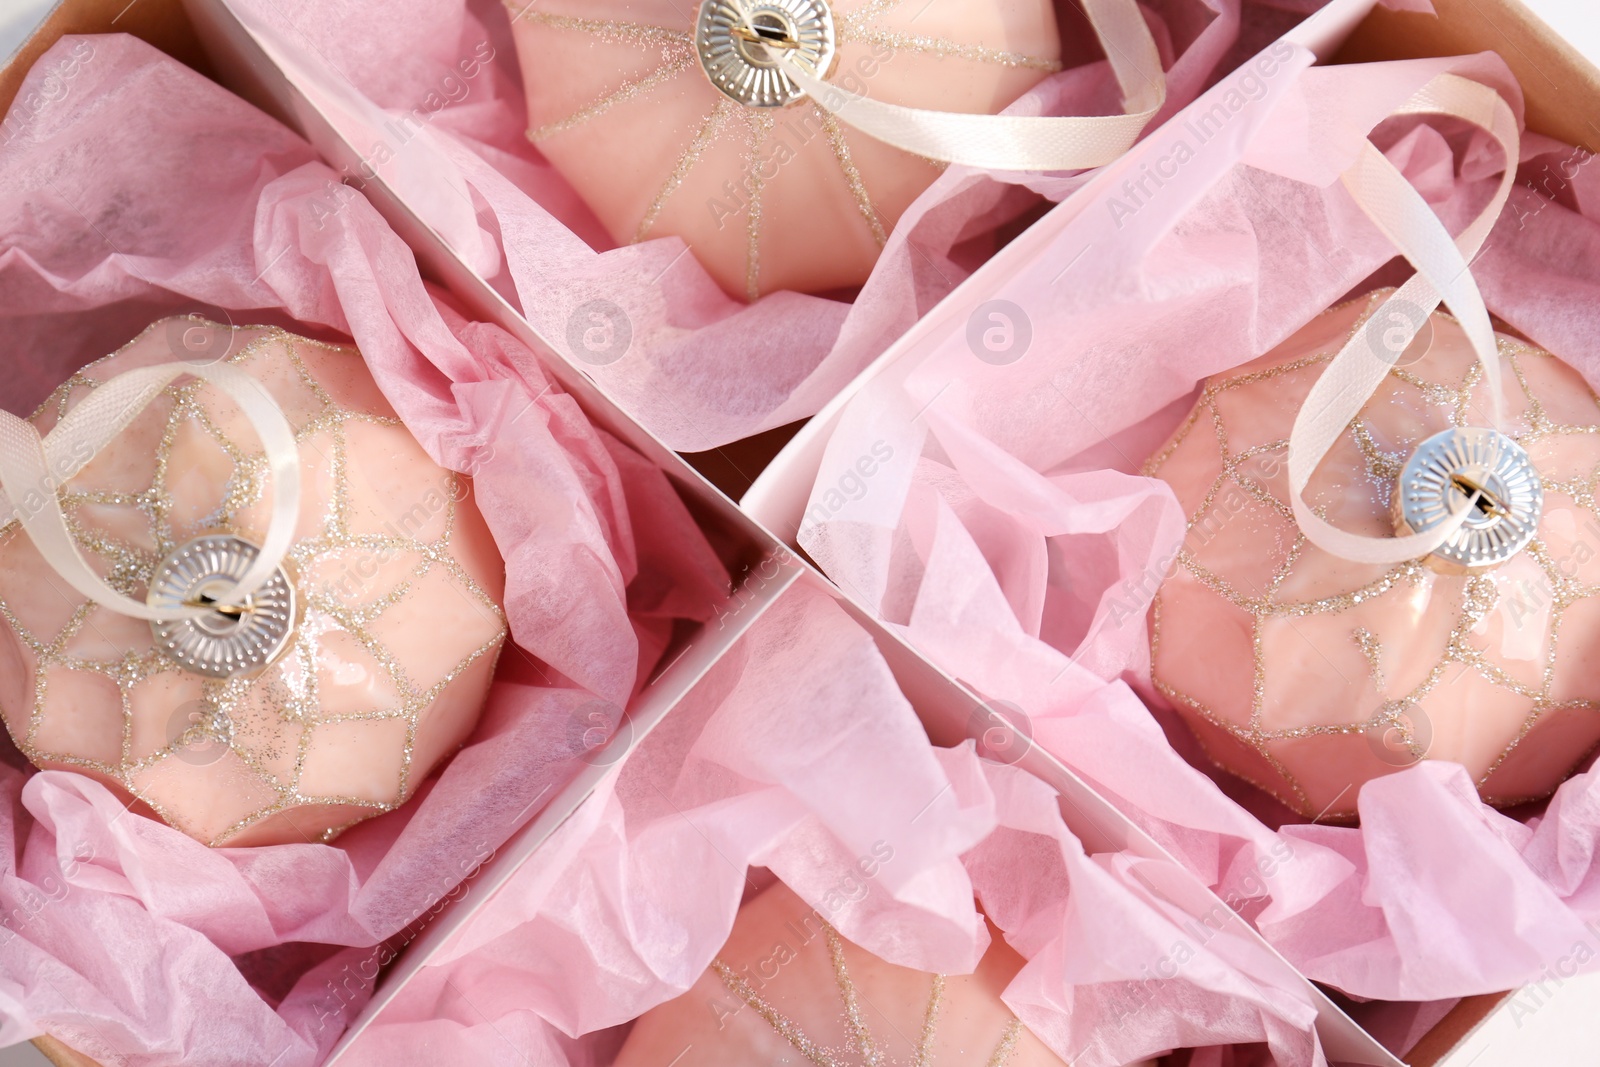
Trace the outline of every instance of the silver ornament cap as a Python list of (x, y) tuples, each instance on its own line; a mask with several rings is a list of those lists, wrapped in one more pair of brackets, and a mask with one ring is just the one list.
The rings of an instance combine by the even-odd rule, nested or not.
[(1505, 434), (1483, 427), (1456, 427), (1434, 435), (1421, 443), (1402, 469), (1395, 499), (1396, 527), (1404, 533), (1421, 533), (1440, 525), (1465, 504), (1470, 510), (1463, 526), (1427, 558), (1428, 564), (1438, 571), (1455, 574), (1478, 574), (1505, 563), (1525, 548), (1536, 534), (1543, 507), (1542, 481), (1525, 450)]
[(784, 52), (821, 77), (826, 77), (836, 57), (836, 34), (833, 16), (827, 0), (703, 0), (696, 22), (694, 42), (700, 65), (715, 88), (737, 103), (756, 108), (780, 108), (804, 100), (804, 92), (781, 68), (774, 56)]
[(158, 650), (182, 668), (209, 677), (225, 679), (254, 676), (267, 668), (288, 645), (296, 621), (296, 597), (294, 587), (282, 566), (239, 606), (226, 606), (219, 603), (256, 560), (260, 548), (245, 539), (227, 534), (208, 534), (184, 543), (161, 562), (150, 582), (146, 600), (149, 606), (167, 608), (217, 605), (216, 610), (182, 620), (151, 620), (151, 627)]

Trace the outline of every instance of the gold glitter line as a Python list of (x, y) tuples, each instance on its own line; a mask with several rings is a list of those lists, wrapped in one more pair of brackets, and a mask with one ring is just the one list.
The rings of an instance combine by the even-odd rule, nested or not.
[(1022, 1029), (1020, 1021), (1014, 1019), (1007, 1027), (1001, 1040), (987, 1061), (987, 1067), (1003, 1067), (1009, 1060), (1019, 1042)]
[(528, 140), (536, 144), (553, 136), (584, 124), (609, 110), (616, 105), (639, 97), (671, 80), (688, 69), (693, 61), (693, 56), (687, 52), (670, 59), (641, 78), (625, 82), (616, 89), (602, 96), (562, 119), (553, 121), (527, 133)]
[(1176, 452), (1192, 431), (1203, 414), (1211, 410), (1210, 394), (1208, 389), (1197, 402), (1194, 408), (1174, 433), (1172, 439), (1154, 454), (1141, 466), (1140, 475), (1149, 478), (1156, 478), (1160, 469)]
[(1363, 627), (1357, 627), (1352, 632), (1352, 637), (1368, 662), (1374, 687), (1380, 694), (1387, 688), (1382, 667), (1382, 643), (1375, 634)]
[(747, 173), (749, 180), (749, 198), (747, 220), (746, 295), (752, 303), (760, 297), (760, 228), (764, 211), (763, 195), (765, 184), (759, 164), (759, 151), (770, 135), (775, 121), (773, 115), (764, 111), (752, 115), (747, 109), (746, 114), (750, 121), (750, 136), (747, 153)]
[(945, 975), (934, 973), (931, 991), (918, 1046), (913, 1059), (911, 1067), (931, 1067), (933, 1060), (933, 1047), (936, 1035), (937, 1016), (942, 1004), (945, 984)]
[(832, 926), (825, 923), (823, 928), (837, 986), (844, 1006), (851, 1047), (862, 1059), (864, 1067), (882, 1067), (883, 1055), (877, 1048), (860, 1006), (856, 988), (847, 968), (842, 941)]
[(1055, 73), (1063, 69), (1063, 64), (1059, 61), (973, 44), (958, 42), (942, 37), (922, 35), (909, 35), (883, 29), (863, 30), (852, 29), (848, 35), (841, 33), (839, 43), (858, 43), (870, 45), (881, 45), (900, 50), (933, 55), (943, 58), (954, 58), (976, 63)]
[(1399, 453), (1385, 451), (1379, 445), (1367, 423), (1358, 416), (1350, 425), (1349, 429), (1362, 454), (1368, 477), (1384, 481), (1398, 479), (1404, 467), (1406, 457)]
[(731, 100), (720, 98), (717, 104), (706, 116), (700, 128), (680, 156), (675, 166), (653, 198), (635, 232), (634, 244), (645, 240), (671, 195), (678, 189), (737, 107)]
[(887, 236), (871, 200), (863, 179), (852, 159), (842, 126), (833, 115), (818, 110), (831, 147), (847, 182), (860, 214), (868, 226), (876, 243), (880, 249), (886, 244)]
[(841, 41), (846, 40), (845, 35), (859, 32), (865, 25), (875, 22), (901, 4), (904, 0), (872, 0), (867, 4), (851, 12), (841, 13), (836, 16), (836, 23)]
[(1259, 615), (1252, 615), (1251, 636), (1252, 659), (1253, 663), (1250, 714), (1250, 729), (1253, 735), (1260, 735), (1266, 695), (1266, 665), (1263, 650), (1263, 624), (1266, 620)]
[[(728, 990), (750, 1007), (798, 1052), (817, 1067), (846, 1067), (832, 1052), (807, 1035), (804, 1029), (773, 1006), (737, 972), (719, 957), (710, 964)], [(860, 1057), (864, 1067), (884, 1067), (888, 1062), (883, 1052), (877, 1047), (860, 1007), (855, 985), (849, 973), (842, 939), (831, 925), (824, 922), (822, 928), (826, 938), (832, 968), (845, 1010), (845, 1018), (850, 1050)], [(932, 1067), (938, 1017), (944, 1000), (946, 976), (934, 973), (920, 1038), (910, 1067)], [(988, 1067), (1004, 1067), (1017, 1046), (1023, 1031), (1022, 1024), (1013, 1017), (988, 1060)]]
[(41, 657), (36, 660), (34, 675), (34, 686), (33, 703), (29, 711), (30, 716), (26, 734), (17, 746), (25, 755), (34, 750), (35, 737), (42, 723), (43, 709), (49, 688), (45, 660)]
[(719, 958), (713, 960), (711, 965), (731, 992), (740, 998), (762, 1018), (798, 1052), (817, 1067), (845, 1067), (812, 1039), (797, 1025), (770, 1004), (725, 962)]
[[(692, 42), (692, 35), (687, 31), (662, 26), (601, 19), (593, 19), (542, 12), (529, 12), (520, 16), (523, 20), (557, 29), (588, 33), (608, 43), (638, 43), (679, 45), (687, 48)], [(508, 0), (506, 5), (510, 10), (512, 3)]]

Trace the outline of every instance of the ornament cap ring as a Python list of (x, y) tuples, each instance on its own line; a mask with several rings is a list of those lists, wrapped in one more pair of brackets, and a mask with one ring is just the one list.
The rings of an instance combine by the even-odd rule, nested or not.
[(1479, 574), (1503, 564), (1525, 548), (1537, 532), (1543, 508), (1543, 484), (1526, 451), (1506, 434), (1483, 427), (1456, 427), (1424, 439), (1406, 463), (1400, 475), (1394, 504), (1397, 529), (1404, 533), (1421, 533), (1440, 525), (1464, 507), (1470, 510), (1462, 527), (1426, 559), (1430, 567), (1448, 574)]
[(826, 78), (836, 57), (837, 40), (834, 19), (827, 0), (704, 0), (697, 16), (694, 37), (695, 51), (704, 72), (718, 92), (738, 103), (752, 108), (782, 108), (805, 100), (805, 93), (782, 69), (780, 56), (788, 58)]
[(159, 564), (149, 583), (147, 603), (158, 608), (211, 607), (209, 612), (185, 619), (152, 621), (150, 625), (157, 649), (180, 667), (200, 675), (222, 679), (254, 676), (267, 668), (287, 648), (294, 630), (297, 606), (294, 586), (282, 566), (240, 605), (219, 602), (254, 563), (260, 547), (240, 537), (221, 533), (200, 536), (182, 544)]

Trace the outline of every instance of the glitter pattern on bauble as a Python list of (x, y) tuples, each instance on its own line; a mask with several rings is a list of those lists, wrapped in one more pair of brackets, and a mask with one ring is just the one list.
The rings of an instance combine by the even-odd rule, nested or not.
[(935, 1067), (946, 1063), (983, 1067), (1063, 1067), (1063, 1061), (1017, 1019), (1000, 995), (1025, 963), (992, 925), (990, 945), (973, 974), (938, 976), (894, 965), (847, 941), (822, 914), (780, 882), (741, 906), (727, 943), (693, 987), (679, 998), (650, 1010), (635, 1022), (614, 1067), (657, 1067), (674, 1055), (673, 1067), (744, 1067), (751, 1064), (809, 1064), (821, 1067)]
[[(157, 640), (162, 628), (90, 602), (53, 572), (15, 521), (0, 531), (0, 714), (19, 749), (39, 768), (77, 771), (105, 783), (134, 806), (209, 844), (252, 845), (329, 840), (345, 827), (403, 804), (439, 762), (462, 743), (476, 723), (507, 628), (502, 610), (503, 566), (465, 479), (434, 464), (392, 411), (355, 348), (313, 342), (273, 328), (232, 328), (194, 319), (158, 322), (123, 349), (75, 373), (31, 418), (43, 435), (96, 386), (125, 371), (173, 360), (175, 335), (197, 351), (216, 352), (264, 384), (295, 432), (302, 482), (298, 524), (279, 574), (253, 596), (257, 605), (285, 615), (255, 632), (265, 669), (186, 670), (183, 652)], [(116, 590), (136, 600), (222, 591), (200, 572), (235, 569), (265, 539), (274, 487), (250, 422), (221, 390), (186, 376), (167, 388), (104, 450), (55, 492), (85, 560)], [(217, 640), (236, 632), (219, 612), (200, 619)], [(218, 654), (190, 640), (189, 653)]]
[(898, 105), (948, 112), (997, 114), (1063, 65), (1053, 4), (1043, 0), (931, 5), (898, 0), (548, 0), (506, 0), (524, 83), (532, 143), (594, 213), (618, 245), (676, 236), (726, 292), (753, 301), (773, 291), (828, 292), (864, 284), (900, 217), (941, 174), (944, 166), (846, 127), (807, 96), (771, 60), (771, 47), (788, 51), (838, 89)]
[[(1467, 535), (1430, 557), (1389, 566), (1349, 562), (1320, 550), (1299, 530), (1289, 504), (1287, 446), (1295, 416), (1326, 365), (1388, 293), (1380, 292), (1328, 312), (1266, 357), (1206, 382), (1195, 408), (1145, 470), (1171, 485), (1189, 521), (1184, 546), (1152, 609), (1153, 678), (1217, 765), (1261, 787), (1306, 818), (1350, 821), (1363, 783), (1431, 758), (1462, 764), (1487, 802), (1505, 807), (1546, 797), (1600, 745), (1600, 677), (1592, 668), (1600, 636), (1600, 402), (1578, 373), (1547, 352), (1502, 334), (1497, 339), (1510, 448), (1466, 448), (1493, 420), (1483, 372), (1461, 327), (1447, 314), (1432, 315), (1433, 343), (1421, 359), (1402, 358), (1321, 462), (1304, 495), (1312, 510), (1340, 529), (1374, 538), (1405, 532), (1406, 503), (1397, 497), (1408, 462), (1433, 463), (1434, 507), (1452, 492), (1464, 503), (1485, 488), (1492, 503), (1469, 514)], [(1428, 457), (1445, 433), (1455, 434), (1453, 458)]]

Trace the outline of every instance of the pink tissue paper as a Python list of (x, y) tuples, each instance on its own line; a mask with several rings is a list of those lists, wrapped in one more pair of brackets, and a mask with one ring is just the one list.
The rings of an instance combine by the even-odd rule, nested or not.
[[(855, 293), (812, 295), (780, 290), (752, 304), (727, 296), (674, 236), (618, 247), (572, 189), (529, 143), (520, 76), (502, 0), (319, 3), (314, 0), (229, 0), (230, 6), (341, 130), (363, 160), (352, 180), (382, 177), (474, 270), (517, 306), (540, 335), (591, 377), (634, 418), (677, 451), (698, 452), (809, 417), (986, 260), (1003, 240), (1080, 187), (1092, 172), (1069, 175), (1006, 174), (951, 167), (903, 213), (868, 281)], [(1326, 0), (1153, 0), (1142, 5), (1168, 70), (1168, 102), (1151, 130), (1227, 71), (1320, 7)], [(1120, 114), (1118, 88), (1077, 5), (1057, 3), (1066, 69), (1049, 77), (1006, 109), (1013, 115)], [(1425, 0), (1391, 0), (1390, 7), (1425, 8)], [(584, 347), (587, 330), (598, 329), (596, 347)]]
[[(1267, 52), (1272, 68), (1231, 76), (1109, 170), (1102, 195), (1060, 223), (1049, 250), (998, 282), (993, 297), (1012, 302), (1032, 323), (1033, 348), (1008, 360), (982, 359), (963, 335), (935, 337), (852, 399), (828, 444), (799, 541), (835, 577), (949, 671), (1013, 707), (1036, 740), (1088, 778), (1229, 901), (1308, 976), (1360, 998), (1433, 1003), (1570, 977), (1600, 964), (1600, 775), (1589, 769), (1567, 781), (1544, 807), (1503, 813), (1484, 805), (1461, 767), (1428, 761), (1368, 784), (1359, 795), (1359, 828), (1302, 821), (1226, 775), (1217, 775), (1150, 686), (1147, 610), (1184, 537), (1184, 517), (1167, 487), (1138, 473), (1189, 410), (1201, 381), (1260, 356), (1335, 303), (1411, 273), (1336, 180), (1370, 132), (1455, 233), (1485, 204), (1506, 161), (1487, 136), (1459, 124), (1384, 120), (1432, 76), (1447, 69), (1496, 87), (1520, 115), (1521, 91), (1496, 55), (1315, 68), (1310, 55), (1280, 43)], [(1589, 153), (1528, 133), (1513, 196), (1473, 269), (1492, 313), (1600, 384), (1600, 186)], [(858, 493), (836, 492), (864, 455), (879, 459)]]
[(47, 1031), (106, 1064), (318, 1063), (371, 990), (374, 974), (584, 759), (596, 720), (612, 725), (668, 644), (675, 622), (708, 619), (727, 592), (728, 576), (660, 470), (593, 426), (508, 333), (464, 318), (422, 280), (411, 254), (366, 201), (287, 129), (131, 36), (64, 37), (36, 64), (0, 131), (0, 354), (6, 369), (0, 404), (25, 416), (79, 366), (116, 348), (158, 317), (191, 310), (233, 324), (267, 324), (358, 344), (387, 398), (436, 463), (474, 476), (476, 497), (505, 562), (511, 636), (480, 724), (459, 753), (403, 808), (350, 829), (334, 843), (209, 849), (162, 823), (129, 813), (104, 787), (71, 772), (34, 773), (8, 743), (0, 763), (0, 836), (0, 1045)]
[(802, 583), (788, 590), (543, 847), (467, 924), (354, 1042), (341, 1063), (393, 1066), (515, 1057), (550, 1067), (608, 1064), (632, 1018), (687, 991), (722, 947), (742, 900), (779, 878), (854, 943), (895, 964), (929, 972), (970, 973), (990, 942), (975, 900), (1027, 963), (1003, 994), (1010, 1009), (1059, 1055), (1076, 1065), (1116, 1065), (1174, 1048), (1206, 1047), (1217, 1064), (1253, 1062), (1259, 1052), (1284, 1065), (1323, 1064), (1309, 1002), (1239, 963), (1258, 951), (1235, 933), (1195, 922), (1151, 892), (1162, 878), (1146, 861), (1124, 854), (1087, 855), (1062, 821), (1055, 791), (1017, 767), (978, 758), (970, 742), (952, 750), (933, 747), (869, 636), (824, 592)]

